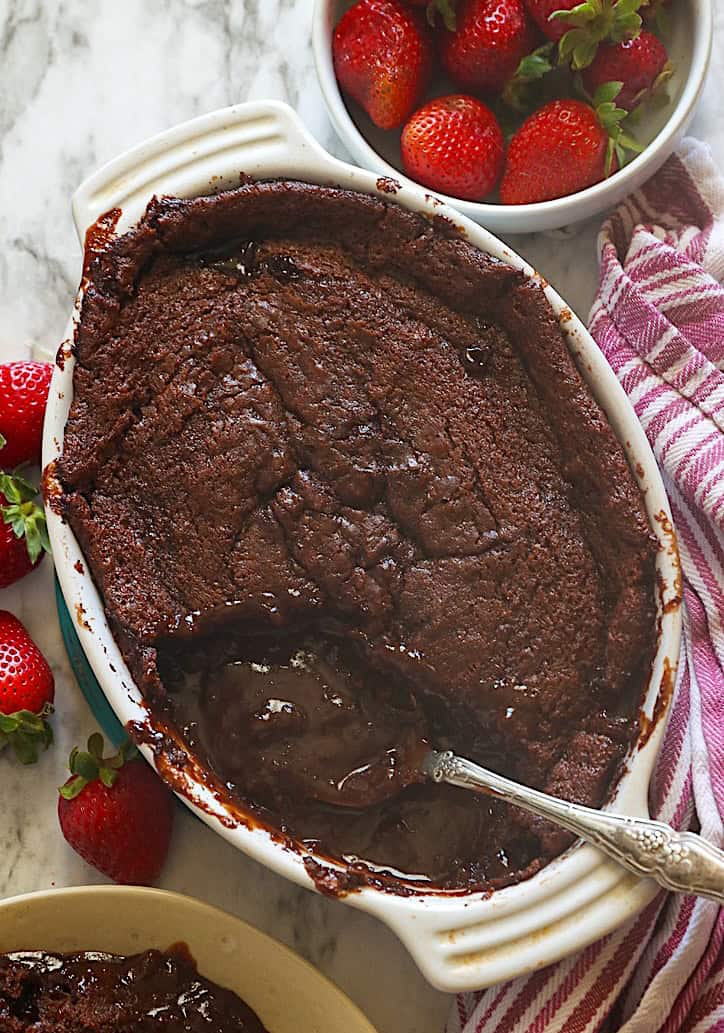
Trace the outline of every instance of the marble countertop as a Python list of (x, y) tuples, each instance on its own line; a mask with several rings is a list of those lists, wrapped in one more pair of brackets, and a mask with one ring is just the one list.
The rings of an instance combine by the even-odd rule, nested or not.
[[(291, 102), (323, 145), (345, 158), (328, 121), (316, 83), (309, 40), (311, 0), (123, 0), (0, 0), (0, 361), (30, 356), (35, 349), (56, 351), (79, 279), (80, 250), (72, 224), (69, 199), (78, 182), (103, 162), (158, 130), (215, 108), (243, 100), (273, 97)], [(440, 1033), (451, 998), (429, 988), (396, 938), (374, 919), (296, 887), (243, 857), (180, 808), (171, 853), (161, 884), (228, 909), (296, 949), (329, 976), (359, 1004), (382, 1033)], [(68, 666), (57, 622), (49, 561), (19, 585), (0, 593), (0, 606), (19, 615), (54, 668), (57, 689), (56, 744), (34, 768), (22, 769), (8, 756), (0, 755), (0, 784), (4, 806), (0, 832), (0, 897), (55, 886), (85, 884), (104, 880), (65, 845), (55, 822), (56, 786), (64, 780), (67, 752), (96, 728)], [(570, 240), (540, 236), (516, 237), (512, 242), (585, 318), (596, 286), (595, 237), (599, 222), (582, 225)], [(719, 116), (724, 64), (717, 56), (691, 133), (710, 143), (724, 165), (724, 124)], [(717, 4), (719, 39), (724, 38), (724, 9)]]

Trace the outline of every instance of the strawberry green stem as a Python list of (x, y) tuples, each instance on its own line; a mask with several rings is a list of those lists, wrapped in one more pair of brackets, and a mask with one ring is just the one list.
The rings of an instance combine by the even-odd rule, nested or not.
[(606, 130), (609, 139), (606, 157), (606, 177), (614, 171), (614, 157), (619, 168), (628, 161), (628, 152), (640, 153), (643, 148), (625, 129), (623, 124), (629, 115), (627, 111), (616, 106), (615, 100), (623, 87), (623, 83), (618, 81), (602, 84), (596, 91), (592, 103), (602, 127)]
[(17, 538), (25, 538), (27, 550), (31, 563), (35, 563), (43, 551), (51, 551), (44, 511), (36, 502), (38, 491), (32, 484), (16, 472), (15, 474), (0, 473), (0, 492), (5, 498), (7, 504), (0, 507), (0, 514), (4, 523), (9, 524)]
[(129, 758), (135, 755), (136, 749), (128, 739), (121, 745), (117, 753), (107, 757), (103, 757), (104, 741), (101, 733), (94, 733), (89, 737), (86, 751), (82, 751), (75, 747), (71, 752), (69, 759), (69, 768), (72, 777), (59, 789), (60, 795), (67, 800), (73, 799), (80, 794), (85, 787), (93, 781), (100, 780), (104, 786), (111, 789), (117, 778), (120, 770)]
[(596, 55), (599, 44), (605, 41), (617, 42), (638, 37), (642, 27), (642, 18), (638, 12), (645, 0), (585, 0), (569, 10), (563, 9), (555, 12), (550, 16), (552, 20), (564, 21), (570, 28), (559, 41), (559, 59), (562, 64), (569, 64), (574, 71), (580, 70), (591, 64)]
[(28, 764), (37, 762), (40, 748), (47, 749), (53, 741), (53, 731), (47, 720), (53, 711), (53, 705), (48, 702), (38, 714), (27, 710), (22, 710), (9, 714), (0, 713), (0, 751), (9, 745), (21, 763)]

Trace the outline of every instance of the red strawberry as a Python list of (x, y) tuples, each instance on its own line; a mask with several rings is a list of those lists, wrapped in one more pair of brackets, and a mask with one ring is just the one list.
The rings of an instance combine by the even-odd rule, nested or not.
[(560, 57), (565, 60), (570, 59), (573, 68), (578, 70), (587, 66), (594, 58), (599, 43), (607, 40), (618, 42), (636, 35), (640, 30), (642, 22), (638, 9), (644, 0), (540, 0), (525, 0), (529, 14), (549, 39), (560, 42)]
[(45, 518), (42, 508), (35, 503), (37, 492), (33, 485), (20, 476), (0, 473), (0, 588), (6, 587), (23, 577), (38, 565), (42, 559), (45, 551), (50, 549)]
[(46, 749), (52, 741), (52, 731), (46, 719), (53, 709), (54, 679), (51, 669), (19, 620), (7, 611), (0, 611), (0, 750), (10, 743), (20, 761), (27, 764), (37, 760), (39, 745)]
[(452, 95), (432, 100), (417, 111), (402, 129), (401, 148), (403, 167), (410, 177), (433, 189), (458, 198), (480, 200), (493, 190), (497, 183), (502, 169), (504, 150), (503, 134), (494, 115), (487, 106), (477, 99), (463, 95)]
[(572, 26), (560, 20), (551, 20), (551, 15), (560, 10), (566, 10), (578, 5), (578, 0), (524, 0), (530, 16), (545, 35), (551, 40), (558, 41)]
[(67, 842), (87, 862), (119, 884), (150, 884), (158, 877), (167, 855), (171, 834), (173, 813), (171, 794), (147, 763), (134, 755), (135, 751), (130, 743), (124, 744), (116, 755), (103, 758), (103, 737), (96, 733), (89, 738), (87, 752), (72, 750), (69, 762), (71, 776), (59, 790), (58, 815), (62, 832)]
[(619, 84), (606, 84), (594, 98), (594, 107), (577, 100), (556, 100), (544, 106), (526, 120), (510, 142), (500, 193), (504, 204), (523, 204), (544, 201), (575, 193), (605, 178), (622, 161), (625, 149), (638, 149), (638, 144), (621, 131), (620, 122), (626, 112), (615, 107), (612, 98)]
[(392, 129), (402, 124), (423, 97), (431, 76), (433, 61), (433, 50), (430, 32), (419, 13), (411, 10), (397, 0), (360, 0), (345, 13), (335, 29), (333, 37), (333, 57), (335, 70), (340, 86), (362, 106), (375, 124), (384, 129)]
[(672, 72), (667, 68), (668, 56), (665, 47), (650, 31), (643, 30), (637, 38), (600, 47), (592, 64), (584, 70), (582, 77), (585, 89), (592, 96), (601, 85), (610, 82), (622, 82), (623, 86), (615, 99), (617, 106), (630, 111), (649, 96)]
[(52, 364), (21, 361), (0, 365), (0, 467), (7, 470), (25, 462), (39, 462), (43, 421), (52, 369)]
[(533, 49), (535, 38), (533, 27), (528, 20), (522, 0), (462, 0), (457, 10), (455, 32), (442, 30), (440, 34), (440, 54), (443, 65), (450, 76), (457, 85), (466, 90), (500, 93), (508, 80), (514, 76), (522, 58)]

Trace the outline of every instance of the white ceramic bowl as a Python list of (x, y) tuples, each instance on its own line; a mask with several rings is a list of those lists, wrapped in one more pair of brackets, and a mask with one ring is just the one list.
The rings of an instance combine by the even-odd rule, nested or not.
[[(547, 964), (597, 939), (637, 912), (655, 893), (653, 884), (636, 880), (588, 846), (577, 846), (531, 879), (493, 894), (428, 892), (406, 898), (367, 887), (344, 897), (346, 903), (376, 915), (401, 937), (429, 981), (447, 991), (482, 987)], [(275, 101), (242, 105), (214, 112), (168, 131), (116, 159), (87, 180), (73, 197), (73, 213), (81, 241), (92, 222), (111, 208), (120, 208), (119, 234), (136, 223), (153, 193), (193, 197), (238, 184), (240, 170), (260, 178), (291, 177), (363, 191), (390, 201), (390, 182), (377, 182), (375, 175), (332, 158), (311, 138), (291, 108)], [(651, 715), (662, 685), (669, 686), (678, 661), (681, 620), (678, 604), (680, 577), (667, 497), (647, 440), (617, 380), (583, 325), (550, 287), (545, 289), (584, 377), (607, 415), (641, 480), (652, 528), (662, 544), (658, 559), (660, 640), (645, 701), (645, 712)], [(96, 677), (122, 723), (147, 719), (142, 700), (107, 625), (102, 604), (72, 531), (50, 510), (48, 523), (57, 572), (69, 611), (77, 616), (79, 637)], [(190, 808), (227, 840), (273, 870), (310, 889), (314, 886), (303, 865), (303, 852), (285, 845), (263, 828), (246, 824), (195, 776), (192, 762), (174, 771), (173, 780)], [(395, 193), (397, 203), (427, 216), (443, 216), (482, 251), (532, 275), (534, 271), (492, 235), (417, 188), (404, 186)], [(633, 750), (611, 805), (617, 811), (646, 816), (648, 786), (663, 727), (660, 721), (646, 743)], [(67, 342), (52, 379), (44, 431), (43, 462), (50, 465), (61, 454), (65, 422), (73, 395), (73, 358)], [(52, 492), (52, 466), (45, 474)], [(152, 751), (143, 747), (144, 756), (153, 763)]]
[[(505, 234), (541, 231), (569, 225), (599, 213), (615, 205), (654, 174), (679, 144), (692, 118), (704, 84), (711, 54), (713, 35), (713, 0), (677, 0), (670, 6), (672, 32), (666, 43), (676, 71), (668, 87), (671, 103), (658, 111), (649, 112), (636, 131), (637, 138), (646, 145), (645, 150), (614, 176), (574, 195), (546, 202), (518, 206), (472, 202), (441, 195), (442, 199), (470, 218), (493, 231)], [(398, 132), (386, 132), (376, 127), (356, 103), (343, 97), (334, 74), (331, 40), (334, 27), (345, 10), (352, 5), (353, 0), (315, 0), (312, 35), (316, 69), (323, 96), (334, 127), (351, 154), (363, 167), (410, 183), (401, 170)], [(434, 93), (461, 92), (448, 84)]]
[(175, 943), (186, 942), (203, 976), (237, 993), (258, 1015), (270, 1033), (375, 1033), (373, 1027), (347, 997), (311, 965), (284, 946), (235, 917), (192, 898), (166, 891), (137, 887), (93, 886), (37, 892), (0, 901), (0, 953), (27, 950), (70, 952), (90, 950), (127, 955), (150, 949), (166, 949)]

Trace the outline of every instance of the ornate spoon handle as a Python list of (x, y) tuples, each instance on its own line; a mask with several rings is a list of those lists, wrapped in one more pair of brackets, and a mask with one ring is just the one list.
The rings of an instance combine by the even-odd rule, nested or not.
[(724, 904), (724, 853), (696, 834), (689, 832), (679, 833), (666, 823), (609, 813), (564, 801), (510, 780), (451, 753), (432, 751), (423, 764), (424, 773), (433, 780), (487, 793), (554, 822), (597, 847), (625, 868), (639, 876), (651, 878), (670, 891), (701, 896)]

